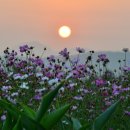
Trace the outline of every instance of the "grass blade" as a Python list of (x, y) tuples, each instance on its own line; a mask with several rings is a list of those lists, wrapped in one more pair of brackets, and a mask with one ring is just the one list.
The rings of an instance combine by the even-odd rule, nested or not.
[(61, 119), (65, 114), (69, 108), (70, 106), (71, 105), (66, 105), (58, 109), (46, 116), (42, 118), (41, 122), (42, 126), (48, 130), (50, 130), (57, 122), (61, 120)]
[(35, 111), (27, 106), (23, 104), (20, 104), (20, 105), (22, 108), (25, 114), (33, 119), (35, 119), (36, 115)]
[[(26, 130), (44, 130), (44, 128), (37, 122), (31, 118), (29, 117), (25, 114), (17, 109), (13, 104), (9, 103), (8, 102), (4, 100), (0, 100), (0, 106), (8, 111), (11, 115), (11, 116), (15, 118), (15, 120), (18, 120), (19, 116), (21, 116), (21, 123), (24, 128), (26, 128)], [(9, 130), (8, 128), (7, 130)]]
[(59, 84), (55, 89), (44, 96), (41, 102), (41, 104), (37, 112), (36, 119), (36, 121), (40, 122), (45, 113), (49, 107), (51, 103), (57, 94), (59, 89), (62, 87), (64, 82), (63, 82)]
[(93, 130), (101, 130), (110, 117), (115, 111), (120, 102), (120, 100), (118, 101), (112, 105), (104, 112), (100, 115), (98, 116), (100, 117), (97, 117), (93, 124)]
[(73, 130), (80, 130), (80, 129), (82, 126), (79, 120), (74, 118), (71, 118), (73, 125)]
[(12, 130), (23, 130), (23, 129), (21, 125), (21, 120), (20, 122), (21, 118), (20, 116), (19, 119), (18, 118), (17, 122)]
[(13, 126), (12, 125), (12, 117), (10, 113), (8, 111), (7, 114), (6, 119), (3, 125), (2, 130), (9, 130), (10, 129), (11, 130)]

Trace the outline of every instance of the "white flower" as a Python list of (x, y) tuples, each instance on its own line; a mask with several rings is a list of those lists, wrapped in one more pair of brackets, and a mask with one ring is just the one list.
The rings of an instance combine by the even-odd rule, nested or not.
[(64, 87), (61, 87), (59, 91), (62, 92), (64, 92)]
[(37, 89), (34, 91), (40, 93), (46, 90), (46, 88), (41, 88), (43, 89)]
[(13, 77), (15, 80), (20, 79), (21, 79), (21, 77), (22, 75), (18, 73), (19, 74), (14, 74)]
[(13, 92), (11, 95), (12, 97), (17, 96), (18, 96), (18, 92)]
[(13, 87), (9, 86), (2, 86), (1, 90), (7, 92), (9, 91), (7, 90), (9, 90)]
[(7, 98), (8, 100), (9, 101), (14, 104), (16, 104), (16, 99), (12, 99), (12, 98), (8, 96)]
[(49, 78), (45, 76), (46, 77), (42, 77), (42, 81), (49, 80)]
[(36, 73), (36, 77), (40, 77), (44, 75), (43, 74), (39, 72), (40, 73)]
[(18, 73), (19, 74), (14, 74), (13, 78), (16, 80), (19, 79), (23, 80), (24, 79), (28, 78), (28, 75), (26, 74), (23, 75)]
[(56, 79), (52, 79), (48, 81), (49, 86), (50, 85), (53, 85), (54, 83), (58, 83), (58, 78), (54, 78)]
[(21, 77), (21, 79), (25, 79), (29, 77), (27, 76), (29, 75), (25, 74)]
[(27, 87), (28, 83), (23, 82), (20, 86), (20, 88), (27, 89), (29, 89), (28, 85)]

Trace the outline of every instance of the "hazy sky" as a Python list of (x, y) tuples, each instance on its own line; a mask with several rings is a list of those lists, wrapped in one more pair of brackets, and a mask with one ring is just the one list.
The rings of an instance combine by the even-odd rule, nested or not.
[[(120, 50), (124, 47), (130, 48), (130, 0), (0, 0), (0, 45), (2, 49), (6, 46), (10, 46), (14, 47), (20, 44), (31, 43), (35, 43), (40, 45), (49, 46), (53, 50), (59, 50), (65, 47), (70, 48), (74, 48), (79, 46), (91, 50), (91, 49), (98, 50), (109, 50), (116, 51)], [(67, 25), (71, 27), (72, 31), (72, 35), (68, 38), (64, 39), (58, 36), (58, 28), (63, 25)]]

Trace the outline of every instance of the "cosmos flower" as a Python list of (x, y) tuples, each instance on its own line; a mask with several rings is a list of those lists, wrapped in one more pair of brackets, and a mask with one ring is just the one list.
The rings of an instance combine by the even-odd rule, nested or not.
[(120, 85), (118, 86), (115, 84), (112, 85), (113, 90), (112, 94), (113, 92), (113, 95), (119, 95), (122, 91), (122, 86)]
[(39, 72), (37, 74), (36, 72), (36, 77), (42, 77), (43, 75), (43, 73)]
[(43, 65), (43, 60), (39, 58), (35, 58), (34, 60), (34, 64), (38, 65), (39, 66)]
[(21, 82), (20, 88), (25, 89), (29, 89), (28, 83), (24, 82), (22, 84)]
[(108, 59), (106, 55), (107, 54), (100, 54), (99, 56), (98, 54), (99, 61), (104, 61)]
[(1, 90), (7, 92), (9, 91), (7, 90), (9, 90), (13, 87), (9, 86), (2, 86)]
[(130, 112), (129, 111), (125, 111), (124, 113), (129, 116), (130, 116)]
[(123, 48), (122, 51), (124, 52), (128, 52), (130, 50), (127, 48)]
[(20, 79), (20, 80), (24, 80), (24, 79), (28, 78), (28, 74), (25, 74), (23, 75), (19, 73), (15, 74), (14, 73), (13, 77), (15, 80)]
[(101, 86), (105, 84), (106, 82), (102, 79), (96, 79), (95, 84), (96, 82), (96, 86)]
[(5, 121), (6, 119), (6, 115), (2, 115), (1, 117), (1, 121)]
[(80, 100), (78, 101), (83, 100), (83, 97), (79, 95), (78, 96), (74, 96), (75, 101), (76, 100)]
[(53, 79), (52, 79), (48, 81), (48, 84), (51, 85), (55, 84), (59, 82), (59, 79), (57, 78)]
[(37, 100), (41, 100), (42, 96), (41, 94), (38, 94), (34, 96), (34, 99)]
[(85, 49), (78, 47), (75, 49), (80, 53), (85, 53)]
[(69, 58), (69, 51), (68, 53), (67, 48), (66, 48), (60, 52), (58, 53), (67, 59)]
[(47, 57), (47, 60), (50, 62), (55, 62), (55, 58), (54, 55), (50, 55), (52, 56)]
[(23, 52), (21, 53), (28, 51), (29, 50), (29, 46), (27, 45), (22, 45), (24, 46), (20, 46), (19, 50), (20, 48), (20, 52)]

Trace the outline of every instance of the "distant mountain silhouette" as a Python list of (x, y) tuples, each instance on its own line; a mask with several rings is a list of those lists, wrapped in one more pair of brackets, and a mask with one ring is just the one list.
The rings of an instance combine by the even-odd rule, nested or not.
[[(115, 52), (105, 51), (107, 52), (103, 51), (101, 52), (95, 52), (93, 55), (92, 62), (93, 64), (97, 64), (97, 62), (96, 62), (98, 58), (98, 55), (103, 53), (104, 55), (105, 53), (110, 61), (107, 66), (109, 66), (107, 67), (111, 70), (118, 69), (119, 68), (119, 64), (118, 60), (121, 60), (121, 65), (124, 66), (124, 64), (125, 54), (122, 52)], [(84, 63), (86, 60), (86, 59), (89, 55), (89, 53), (83, 53), (85, 54), (81, 54), (79, 57), (80, 59), (80, 63)], [(126, 65), (129, 66), (130, 66), (130, 52), (127, 52), (127, 58), (126, 62), (127, 60)], [(77, 55), (72, 55), (73, 60), (76, 56), (77, 58)]]

